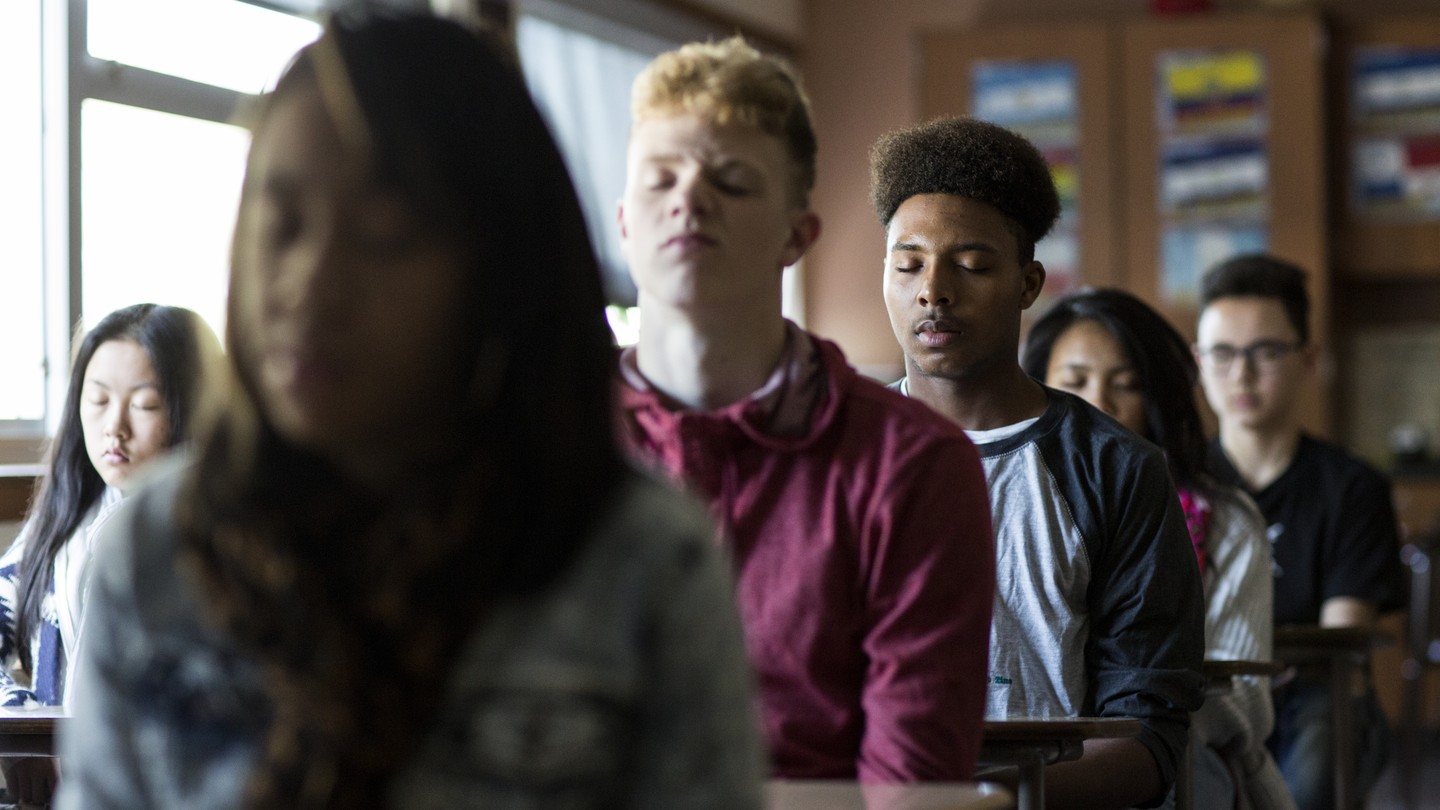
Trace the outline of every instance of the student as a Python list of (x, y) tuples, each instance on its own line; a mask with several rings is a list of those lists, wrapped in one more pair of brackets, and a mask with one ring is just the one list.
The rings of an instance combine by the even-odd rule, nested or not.
[(905, 356), (906, 376), (893, 386), (965, 427), (984, 461), (996, 536), (997, 591), (990, 651), (989, 717), (1101, 715), (1139, 718), (1143, 726), (1138, 738), (1087, 741), (1082, 759), (1048, 768), (1046, 792), (1051, 805), (1096, 808), (1160, 803), (1168, 791), (1187, 738), (1188, 713), (1200, 705), (1203, 611), (1198, 574), (1178, 501), (1160, 452), (1074, 396), (1048, 389), (1025, 374), (1018, 361), (1020, 315), (1041, 292), (1045, 271), (1032, 252), (1058, 215), (1058, 199), (1047, 166), (1032, 144), (1006, 129), (972, 119), (944, 118), (884, 135), (872, 148), (872, 197), (886, 237), (884, 295), (892, 326)]
[[(174, 307), (138, 304), (110, 313), (79, 340), (58, 430), (47, 455), (46, 468), (20, 534), (0, 559), (0, 706), (62, 705), (70, 691), (69, 662), (75, 658), (97, 534), (135, 483), (138, 472), (186, 436), (202, 371), (219, 356), (219, 342), (193, 311)], [(52, 759), (40, 757), (5, 761), (6, 784), (11, 798), (31, 805), (49, 802), (56, 776)], [(11, 673), (21, 671), (28, 682), (18, 682)]]
[(228, 327), (234, 386), (221, 413), (201, 435), (192, 464), (171, 470), (124, 513), (96, 590), (75, 718), (61, 742), (68, 763), (61, 808), (568, 807), (758, 808), (761, 761), (739, 626), (709, 526), (700, 510), (625, 468), (615, 446), (610, 401), (613, 363), (596, 262), (561, 159), (511, 64), (465, 27), (428, 16), (337, 16), (282, 76), (255, 129), (234, 241)]
[(635, 81), (626, 188), (619, 212), (621, 235), (644, 315), (638, 345), (622, 354), (621, 404), (624, 430), (634, 453), (708, 502), (736, 568), (738, 598), (776, 776), (892, 782), (969, 779), (975, 766), (983, 716), (985, 650), (993, 588), (993, 550), (981, 468), (965, 436), (926, 409), (858, 376), (835, 345), (802, 330), (781, 316), (781, 270), (801, 257), (821, 228), (807, 201), (815, 177), (815, 142), (806, 100), (791, 69), (733, 38), (717, 44), (692, 44), (657, 57)]
[[(1029, 330), (1021, 362), (1027, 373), (1054, 388), (1073, 393), (1163, 449), (1178, 492), (1201, 572), (1206, 604), (1206, 659), (1268, 661), (1272, 658), (1271, 561), (1262, 518), (1251, 500), (1234, 487), (1221, 484), (1204, 472), (1206, 440), (1194, 394), (1198, 371), (1189, 346), (1161, 315), (1134, 296), (1117, 289), (1085, 289), (1058, 300)], [(1295, 806), (1264, 743), (1274, 725), (1269, 678), (1237, 677), (1230, 692), (1209, 696), (1192, 720), (1193, 793), (1194, 807), (1212, 809), (1244, 807), (1260, 810), (1292, 810)]]
[[(1206, 397), (1219, 421), (1219, 437), (1209, 445), (1208, 466), (1219, 480), (1243, 488), (1254, 498), (1266, 520), (1274, 559), (1274, 619), (1276, 623), (1373, 628), (1378, 612), (1403, 606), (1404, 582), (1398, 555), (1397, 525), (1389, 483), (1382, 475), (1335, 445), (1311, 437), (1302, 430), (1299, 414), (1300, 387), (1315, 366), (1318, 349), (1309, 339), (1309, 302), (1302, 269), (1276, 258), (1259, 254), (1234, 257), (1212, 268), (1203, 279), (1196, 352)], [(1276, 728), (1269, 745), (1301, 810), (1334, 807), (1331, 702), (1327, 684), (1317, 673), (1305, 672), (1275, 692)], [(1363, 795), (1375, 783), (1386, 757), (1388, 730), (1367, 675), (1365, 692), (1354, 701), (1357, 795)]]

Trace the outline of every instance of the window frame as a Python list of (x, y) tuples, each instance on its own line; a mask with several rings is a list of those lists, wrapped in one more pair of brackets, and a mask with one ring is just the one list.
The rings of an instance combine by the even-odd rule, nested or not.
[[(74, 326), (80, 321), (84, 289), (82, 183), (82, 104), (89, 98), (213, 122), (234, 124), (236, 111), (257, 96), (91, 56), (88, 49), (89, 0), (40, 0), (43, 145), (42, 150), (43, 265), (42, 269), (45, 390), (43, 420), (0, 420), (0, 465), (33, 463), (58, 426), (68, 381)], [(645, 43), (712, 38), (739, 30), (763, 48), (793, 57), (794, 45), (733, 19), (727, 29), (714, 14), (696, 14), (696, 9), (663, 0), (510, 0), (513, 20), (528, 13), (631, 47), (639, 43), (627, 31), (637, 31)], [(234, 0), (312, 20), (319, 18), (334, 0)], [(431, 6), (477, 4), (475, 0), (429, 0)], [(389, 0), (397, 5), (425, 7), (428, 0)]]
[[(88, 51), (89, 0), (40, 0), (42, 154), (42, 317), (45, 388), (43, 420), (0, 419), (0, 464), (36, 462), (42, 448), (58, 427), (68, 382), (74, 325), (80, 322), (84, 289), (82, 167), (83, 131), (81, 108), (88, 98), (212, 122), (234, 124), (235, 113), (254, 95), (95, 57)], [(305, 0), (235, 0), (314, 20), (314, 14), (299, 13), (310, 4)]]

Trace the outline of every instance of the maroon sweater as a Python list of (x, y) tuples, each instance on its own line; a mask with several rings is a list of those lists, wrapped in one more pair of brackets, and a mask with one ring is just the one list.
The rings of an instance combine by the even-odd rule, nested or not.
[(774, 776), (782, 778), (857, 778), (867, 782), (971, 779), (982, 731), (995, 564), (986, 485), (976, 451), (961, 431), (926, 407), (858, 376), (836, 346), (791, 326), (790, 345), (775, 378), (752, 397), (714, 411), (681, 410), (644, 382), (629, 351), (620, 398), (625, 438), (634, 455), (707, 502), (735, 565), (737, 599), (759, 688), (763, 726), (770, 744)]

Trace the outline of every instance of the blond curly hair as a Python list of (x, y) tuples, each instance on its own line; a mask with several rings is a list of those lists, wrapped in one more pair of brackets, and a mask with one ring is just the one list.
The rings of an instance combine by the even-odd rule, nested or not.
[(701, 116), (718, 124), (743, 123), (782, 140), (790, 163), (792, 203), (805, 208), (816, 178), (816, 139), (811, 121), (809, 101), (793, 68), (781, 59), (761, 53), (737, 35), (718, 42), (694, 42), (657, 56), (633, 82), (631, 108), (633, 125), (657, 118), (688, 114)]

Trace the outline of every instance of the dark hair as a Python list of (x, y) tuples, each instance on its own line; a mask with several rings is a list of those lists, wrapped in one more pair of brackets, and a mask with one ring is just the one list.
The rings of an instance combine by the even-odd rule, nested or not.
[[(235, 307), (243, 273), (233, 273), (229, 338), (235, 391), (204, 437), (180, 507), (185, 569), (199, 581), (205, 605), (236, 644), (262, 664), (272, 711), (246, 797), (248, 807), (292, 806), (308, 784), (334, 787), (316, 806), (364, 806), (374, 803), (420, 744), (444, 696), (446, 678), (463, 642), (493, 604), (549, 588), (587, 541), (595, 519), (626, 475), (613, 436), (611, 400), (614, 348), (605, 319), (599, 269), (576, 196), (559, 153), (511, 60), (485, 35), (431, 15), (372, 11), (338, 15), (282, 76), (266, 107), (308, 82), (340, 81), (358, 106), (362, 126), (373, 176), (409, 200), (439, 234), (468, 247), (463, 341), (453, 351), (472, 360), (457, 401), (431, 403), (456, 418), (448, 457), (434, 461), (405, 486), (378, 494), (344, 478), (326, 459), (288, 442), (265, 420), (256, 379), (253, 339)], [(542, 365), (526, 348), (534, 325), (550, 328)], [(545, 266), (532, 267), (536, 228), (544, 228)]]
[(1047, 234), (1060, 214), (1060, 202), (1048, 165), (1035, 146), (1019, 134), (999, 126), (969, 117), (945, 117), (883, 135), (870, 149), (872, 202), (883, 226), (888, 226), (897, 209), (908, 199), (919, 194), (942, 193), (984, 202), (996, 208), (1013, 223), (1022, 263), (1033, 259), (1035, 244)]
[(1306, 273), (1298, 266), (1267, 254), (1246, 254), (1233, 257), (1216, 265), (1206, 272), (1201, 282), (1201, 311), (1217, 299), (1229, 297), (1258, 297), (1276, 300), (1281, 304), (1302, 345), (1309, 342), (1309, 298), (1306, 289)]
[(200, 318), (188, 309), (144, 303), (111, 312), (81, 339), (79, 335), (58, 431), (49, 450), (45, 473), (27, 516), (28, 527), (26, 545), (17, 576), (15, 639), (22, 667), (33, 675), (29, 640), (42, 624), (41, 604), (50, 588), (56, 555), (77, 530), (98, 501), (106, 486), (89, 456), (79, 412), (85, 376), (92, 357), (103, 343), (126, 339), (142, 346), (156, 375), (168, 423), (167, 448), (187, 437), (202, 372), (208, 357), (220, 354), (218, 341)]
[(1164, 449), (1176, 485), (1201, 486), (1206, 445), (1203, 425), (1195, 399), (1198, 370), (1188, 344), (1164, 317), (1132, 294), (1113, 288), (1085, 288), (1056, 301), (1032, 326), (1024, 344), (1021, 365), (1029, 375), (1044, 382), (1055, 343), (1075, 323), (1088, 320), (1101, 325), (1116, 339), (1133, 367), (1145, 401), (1146, 437)]

